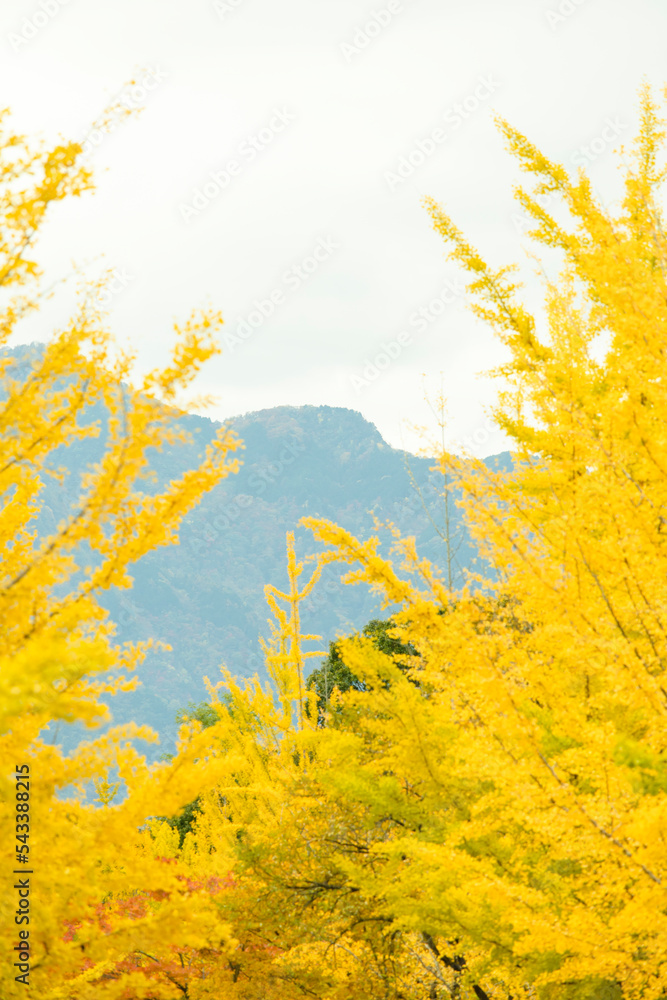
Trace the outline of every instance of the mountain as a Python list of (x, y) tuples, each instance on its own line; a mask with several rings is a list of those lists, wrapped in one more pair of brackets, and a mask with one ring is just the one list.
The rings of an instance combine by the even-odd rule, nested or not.
[[(437, 474), (429, 471), (434, 461), (393, 449), (360, 413), (343, 407), (313, 406), (280, 406), (243, 415), (228, 421), (244, 442), (241, 470), (212, 489), (183, 521), (180, 544), (153, 550), (132, 568), (133, 589), (102, 594), (101, 601), (117, 624), (119, 642), (155, 638), (171, 644), (172, 651), (150, 651), (141, 669), (139, 690), (113, 699), (114, 722), (134, 720), (150, 724), (163, 736), (161, 750), (175, 737), (174, 711), (184, 703), (205, 698), (204, 674), (216, 683), (222, 661), (235, 675), (266, 677), (257, 635), (268, 635), (268, 610), (262, 589), (267, 582), (282, 588), (287, 583), (285, 532), (295, 530), (299, 559), (317, 550), (313, 538), (297, 523), (305, 514), (328, 518), (362, 538), (374, 533), (373, 516), (393, 522), (403, 534), (415, 536), (420, 554), (444, 567), (446, 547), (435, 526), (443, 521)], [(302, 631), (322, 635), (321, 649), (335, 636), (361, 628), (369, 619), (388, 615), (367, 588), (340, 584), (342, 567), (329, 566), (312, 595), (302, 606)], [(79, 477), (89, 464), (101, 458), (105, 436), (74, 443), (57, 451), (53, 462), (69, 469), (63, 485), (47, 480), (43, 493), (44, 505), (36, 524), (40, 534), (49, 534), (70, 513), (78, 495)], [(150, 461), (157, 477), (155, 490), (195, 464), (221, 424), (200, 416), (186, 415), (177, 422), (192, 434), (193, 444), (179, 444), (154, 453)], [(454, 582), (461, 581), (465, 567), (472, 568), (477, 556), (455, 509), (451, 535), (455, 549)], [(15, 377), (24, 367), (27, 348), (10, 350), (18, 363), (11, 373)], [(99, 403), (87, 408), (90, 421), (105, 416)], [(508, 452), (486, 461), (508, 466)]]

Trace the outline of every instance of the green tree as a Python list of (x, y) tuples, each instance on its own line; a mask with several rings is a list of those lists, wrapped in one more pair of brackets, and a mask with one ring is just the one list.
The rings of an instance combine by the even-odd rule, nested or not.
[[(315, 690), (317, 696), (318, 716), (322, 722), (334, 690), (344, 693), (352, 688), (361, 691), (365, 690), (364, 682), (358, 679), (344, 661), (341, 648), (341, 639), (329, 642), (329, 653), (321, 665), (308, 676), (306, 684), (308, 690)], [(397, 626), (393, 619), (373, 619), (363, 627), (361, 634), (372, 640), (378, 650), (394, 658), (397, 666), (404, 671), (410, 669), (410, 663), (396, 658), (401, 657), (415, 657), (416, 651), (412, 645), (404, 643), (392, 634)]]
[[(204, 730), (215, 725), (219, 720), (219, 714), (215, 707), (208, 702), (202, 701), (197, 703), (190, 701), (186, 706), (179, 709), (175, 715), (175, 721), (179, 727), (186, 723), (199, 722)], [(200, 811), (201, 797), (197, 795), (195, 799), (185, 804), (176, 815), (169, 817), (162, 816), (157, 819), (166, 822), (172, 829), (177, 831), (179, 836), (179, 850), (183, 845), (186, 835), (193, 830), (196, 819)], [(231, 696), (227, 693), (223, 693), (220, 697), (220, 701), (231, 711)], [(174, 759), (174, 754), (166, 753), (160, 758), (169, 762)]]

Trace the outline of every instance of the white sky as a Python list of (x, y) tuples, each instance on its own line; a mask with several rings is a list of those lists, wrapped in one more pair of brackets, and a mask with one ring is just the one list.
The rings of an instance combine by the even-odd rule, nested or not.
[[(154, 71), (141, 115), (104, 137), (89, 157), (98, 175), (97, 193), (55, 210), (40, 248), (49, 280), (66, 275), (74, 261), (95, 275), (103, 265), (127, 275), (111, 299), (111, 324), (120, 341), (134, 344), (143, 368), (167, 361), (172, 322), (209, 303), (222, 311), (229, 334), (272, 292), (278, 303), (247, 340), (208, 364), (196, 386), (219, 397), (209, 416), (220, 418), (280, 404), (330, 404), (359, 409), (392, 444), (416, 449), (420, 443), (408, 424), (429, 421), (423, 390), (435, 394), (442, 379), (449, 406), (451, 442), (476, 434), (478, 454), (498, 453), (506, 444), (500, 433), (487, 431), (484, 407), (494, 400), (495, 383), (477, 375), (503, 358), (491, 332), (470, 315), (457, 295), (431, 322), (410, 326), (410, 318), (460, 279), (420, 202), (432, 194), (492, 264), (526, 261), (511, 188), (519, 177), (491, 120), (496, 111), (528, 135), (550, 157), (572, 168), (589, 160), (592, 180), (607, 202), (617, 196), (616, 144), (630, 141), (637, 118), (637, 91), (644, 77), (659, 90), (667, 83), (667, 2), (661, 0), (372, 0), (66, 0), (10, 0), (0, 10), (0, 103), (11, 106), (21, 131), (83, 140), (97, 114), (139, 69)], [(39, 317), (29, 321), (14, 342), (45, 338), (72, 305), (72, 285)], [(407, 179), (390, 183), (386, 176), (439, 126), (446, 137)], [(385, 370), (361, 389), (352, 379), (405, 329), (413, 335)], [(214, 172), (226, 169), (234, 159), (238, 173), (195, 214), (182, 212)], [(285, 274), (311, 255), (322, 239), (321, 262), (303, 279)], [(526, 299), (539, 302), (539, 287), (528, 264)], [(254, 135), (266, 143), (252, 159), (244, 142)], [(467, 100), (465, 122), (454, 108)]]

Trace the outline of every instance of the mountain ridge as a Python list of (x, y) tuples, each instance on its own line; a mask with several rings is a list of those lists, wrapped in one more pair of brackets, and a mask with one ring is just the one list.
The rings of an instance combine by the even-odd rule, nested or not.
[[(282, 588), (286, 583), (285, 532), (295, 531), (298, 559), (317, 551), (311, 535), (298, 522), (305, 515), (327, 518), (363, 539), (376, 533), (373, 517), (394, 523), (404, 535), (414, 535), (420, 555), (442, 565), (445, 545), (432, 524), (439, 520), (438, 475), (430, 470), (435, 460), (400, 451), (385, 442), (376, 426), (357, 411), (344, 407), (284, 404), (221, 421), (194, 414), (180, 415), (174, 422), (193, 433), (191, 442), (150, 450), (157, 490), (196, 464), (221, 424), (233, 428), (244, 443), (239, 473), (228, 476), (204, 496), (182, 521), (179, 544), (154, 550), (129, 569), (134, 581), (131, 591), (110, 590), (99, 598), (117, 626), (117, 642), (154, 638), (170, 644), (173, 650), (151, 650), (141, 669), (142, 686), (135, 692), (113, 698), (114, 722), (145, 721), (171, 742), (175, 734), (174, 711), (188, 701), (207, 697), (202, 679), (206, 674), (215, 684), (222, 661), (234, 675), (266, 677), (257, 635), (267, 633), (264, 587), (268, 582)], [(389, 615), (367, 588), (340, 584), (341, 570), (329, 565), (302, 611), (303, 632), (320, 634), (324, 644), (338, 635), (360, 629), (372, 618)], [(70, 512), (77, 495), (78, 476), (103, 453), (104, 432), (96, 439), (87, 439), (57, 450), (58, 462), (69, 470), (62, 486), (47, 479), (43, 491), (44, 505), (36, 524), (41, 535), (50, 534)], [(463, 582), (465, 568), (479, 568), (476, 551), (465, 529), (459, 509), (452, 510), (452, 544), (457, 546), (454, 583)], [(508, 466), (512, 463), (508, 452), (484, 461)], [(95, 420), (103, 416), (98, 402), (88, 409)], [(386, 557), (391, 535), (380, 547)]]

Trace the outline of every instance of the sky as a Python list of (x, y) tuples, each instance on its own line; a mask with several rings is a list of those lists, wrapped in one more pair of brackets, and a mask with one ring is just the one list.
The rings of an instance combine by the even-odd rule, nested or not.
[[(96, 193), (55, 207), (37, 250), (47, 284), (65, 279), (43, 310), (20, 327), (12, 343), (46, 340), (74, 309), (77, 272), (93, 278), (107, 270), (114, 275), (104, 299), (118, 343), (135, 349), (139, 372), (168, 362), (174, 323), (209, 305), (223, 313), (222, 355), (206, 363), (194, 387), (217, 398), (205, 413), (217, 420), (280, 404), (344, 406), (359, 410), (392, 445), (416, 451), (435, 427), (429, 404), (441, 390), (447, 399), (447, 445), (485, 456), (509, 446), (489, 415), (499, 383), (483, 375), (506, 357), (492, 331), (470, 313), (463, 291), (463, 276), (449, 260), (422, 203), (426, 195), (435, 198), (492, 266), (516, 262), (525, 282), (524, 301), (539, 314), (542, 287), (523, 213), (511, 194), (521, 177), (493, 122), (499, 114), (572, 172), (583, 166), (606, 205), (619, 198), (619, 146), (631, 143), (637, 123), (638, 88), (645, 79), (661, 94), (667, 82), (667, 2), (660, 0), (339, 0), (9, 0), (0, 9), (0, 103), (12, 109), (14, 127), (31, 135), (80, 141), (97, 180)], [(90, 130), (102, 110), (115, 98), (141, 112), (106, 132)]]

